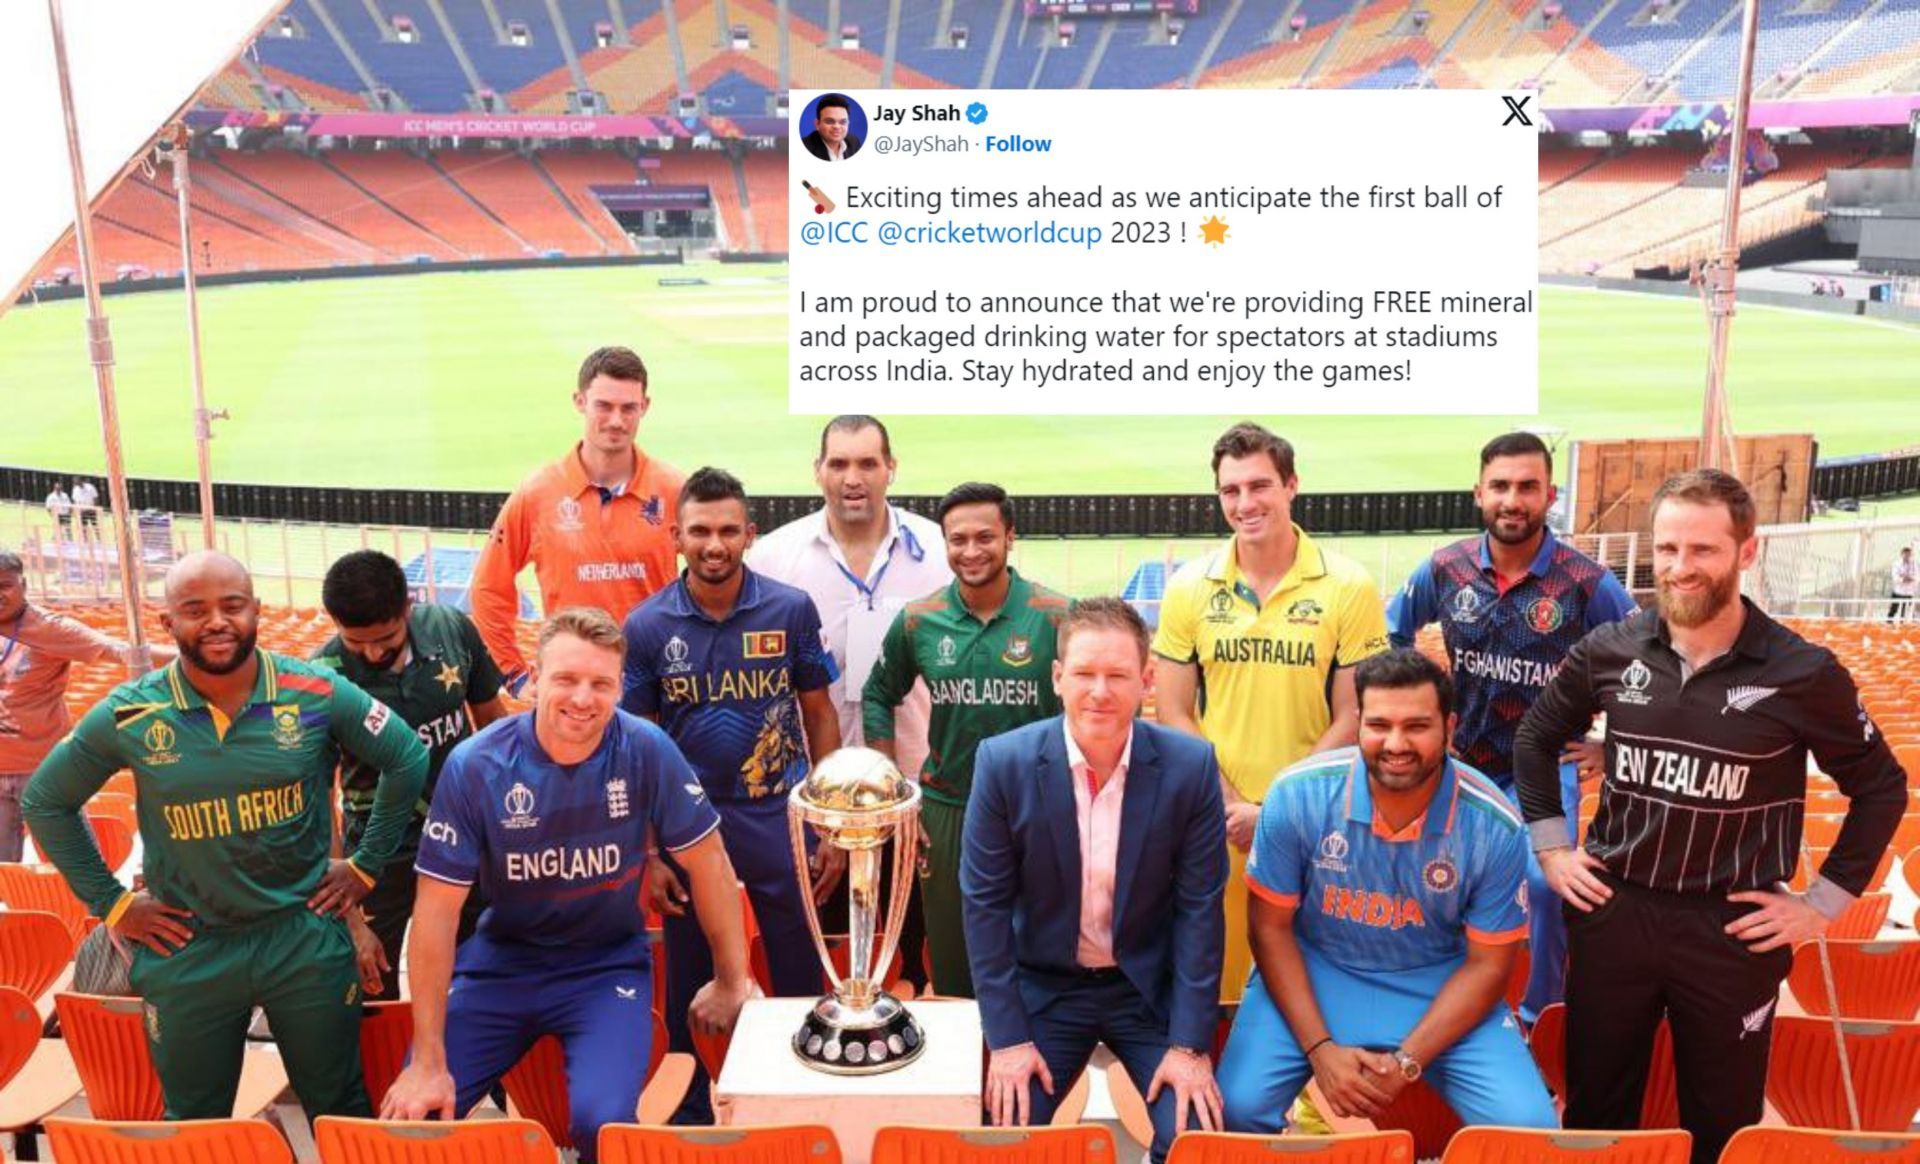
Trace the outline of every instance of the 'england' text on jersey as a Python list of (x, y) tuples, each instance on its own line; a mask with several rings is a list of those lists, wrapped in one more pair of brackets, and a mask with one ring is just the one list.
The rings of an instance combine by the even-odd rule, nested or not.
[(505, 855), (507, 880), (511, 882), (553, 879), (571, 881), (611, 876), (619, 872), (621, 867), (621, 846), (610, 843), (586, 848), (559, 846), (528, 852), (508, 851)]
[(1314, 641), (1301, 642), (1254, 637), (1235, 638), (1220, 638), (1215, 641), (1212, 661), (1218, 663), (1257, 663), (1306, 668), (1317, 667), (1315, 645)]
[(928, 680), (932, 702), (937, 705), (988, 706), (1038, 706), (1042, 697), (1038, 679), (1015, 679), (966, 676)]
[(776, 698), (788, 694), (791, 689), (790, 667), (782, 667), (757, 670), (728, 670), (712, 673), (663, 676), (660, 681), (661, 694), (668, 703), (691, 704)]
[(1744, 797), (1751, 766), (1743, 764), (1706, 763), (1699, 757), (1662, 749), (1633, 746), (1623, 742), (1616, 745), (1614, 780), (1623, 785), (1638, 785), (1691, 797), (1725, 801), (1738, 801)]
[(1544, 688), (1558, 672), (1560, 665), (1559, 660), (1550, 664), (1535, 660), (1465, 649), (1454, 651), (1453, 668), (1456, 675), (1470, 675), (1503, 683), (1539, 688)]

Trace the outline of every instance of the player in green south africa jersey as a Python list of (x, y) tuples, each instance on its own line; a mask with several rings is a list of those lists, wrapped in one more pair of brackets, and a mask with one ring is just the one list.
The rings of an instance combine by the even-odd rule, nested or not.
[[(75, 894), (134, 948), (131, 985), (145, 1001), (145, 1027), (170, 1119), (231, 1117), (249, 1018), (255, 1005), (265, 1008), (292, 1085), (309, 1115), (371, 1115), (359, 1058), (360, 987), (352, 944), (339, 914), (358, 905), (395, 851), (421, 792), (429, 755), (408, 725), (349, 680), (300, 660), (255, 649), (259, 606), (246, 568), (226, 555), (204, 551), (182, 558), (166, 575), (164, 624), (180, 650), (176, 663), (118, 687), (91, 710), (36, 770), (23, 798), (23, 813), (41, 850), (58, 867)], [(134, 771), (147, 889), (130, 893), (106, 866), (81, 816), (86, 801), (121, 767)], [(343, 751), (367, 761), (381, 771), (369, 824), (354, 852), (332, 860), (331, 784)]]
[(1070, 605), (1065, 597), (1027, 581), (1007, 565), (1014, 538), (1013, 507), (1004, 490), (993, 484), (969, 483), (956, 487), (940, 503), (938, 514), (955, 582), (903, 608), (889, 627), (863, 693), (863, 731), (870, 746), (892, 756), (894, 712), (920, 679), (932, 694), (927, 757), (922, 773), (921, 825), (926, 855), (921, 881), (933, 988), (941, 995), (971, 997), (973, 990), (963, 931), (959, 870), (963, 824), (977, 747), (983, 739), (1062, 712), (1051, 682), (1058, 626)]
[[(403, 940), (413, 911), (417, 879), (412, 867), (441, 766), (455, 745), (508, 712), (500, 693), (504, 679), (470, 619), (451, 607), (411, 602), (406, 572), (396, 560), (376, 550), (358, 550), (341, 557), (329, 567), (322, 585), (322, 604), (338, 630), (314, 655), (315, 664), (332, 668), (390, 707), (429, 749), (430, 764), (425, 787), (394, 855), (359, 909), (348, 914), (366, 992), (386, 998), (398, 998), (398, 970)], [(358, 845), (370, 822), (380, 772), (364, 759), (344, 755), (341, 766), (342, 842), (347, 851)], [(480, 893), (470, 893), (462, 910), (458, 941), (471, 935), (487, 902)]]

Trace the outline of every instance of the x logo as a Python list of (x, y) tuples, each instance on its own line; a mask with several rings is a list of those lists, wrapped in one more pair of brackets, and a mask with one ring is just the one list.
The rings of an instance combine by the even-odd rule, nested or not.
[(1532, 127), (1533, 123), (1526, 114), (1524, 108), (1531, 100), (1531, 96), (1523, 96), (1517, 100), (1510, 96), (1503, 95), (1503, 101), (1510, 112), (1507, 117), (1502, 123), (1502, 127), (1512, 124), (1516, 119), (1524, 126)]

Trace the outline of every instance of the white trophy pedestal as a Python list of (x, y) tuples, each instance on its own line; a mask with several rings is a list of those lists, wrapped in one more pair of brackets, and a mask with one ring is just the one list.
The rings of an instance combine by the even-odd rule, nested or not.
[(716, 1122), (733, 1125), (822, 1124), (836, 1132), (844, 1164), (868, 1164), (874, 1132), (884, 1124), (979, 1126), (984, 1053), (977, 1003), (970, 1001), (907, 1002), (926, 1035), (925, 1051), (908, 1065), (882, 1074), (858, 1076), (829, 1075), (806, 1066), (792, 1051), (791, 1039), (815, 1000), (800, 998), (768, 998), (749, 1001), (742, 1010), (714, 1093)]

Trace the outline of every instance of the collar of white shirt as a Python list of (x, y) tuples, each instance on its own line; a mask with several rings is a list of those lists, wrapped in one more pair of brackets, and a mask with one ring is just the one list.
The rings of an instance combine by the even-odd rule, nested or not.
[[(1067, 754), (1071, 770), (1076, 776), (1090, 769), (1090, 764), (1074, 738), (1070, 726), (1063, 716), (1062, 722)], [(1128, 738), (1113, 772), (1103, 784), (1103, 788), (1115, 778), (1123, 778), (1129, 769), (1132, 739), (1132, 733), (1130, 729)]]

